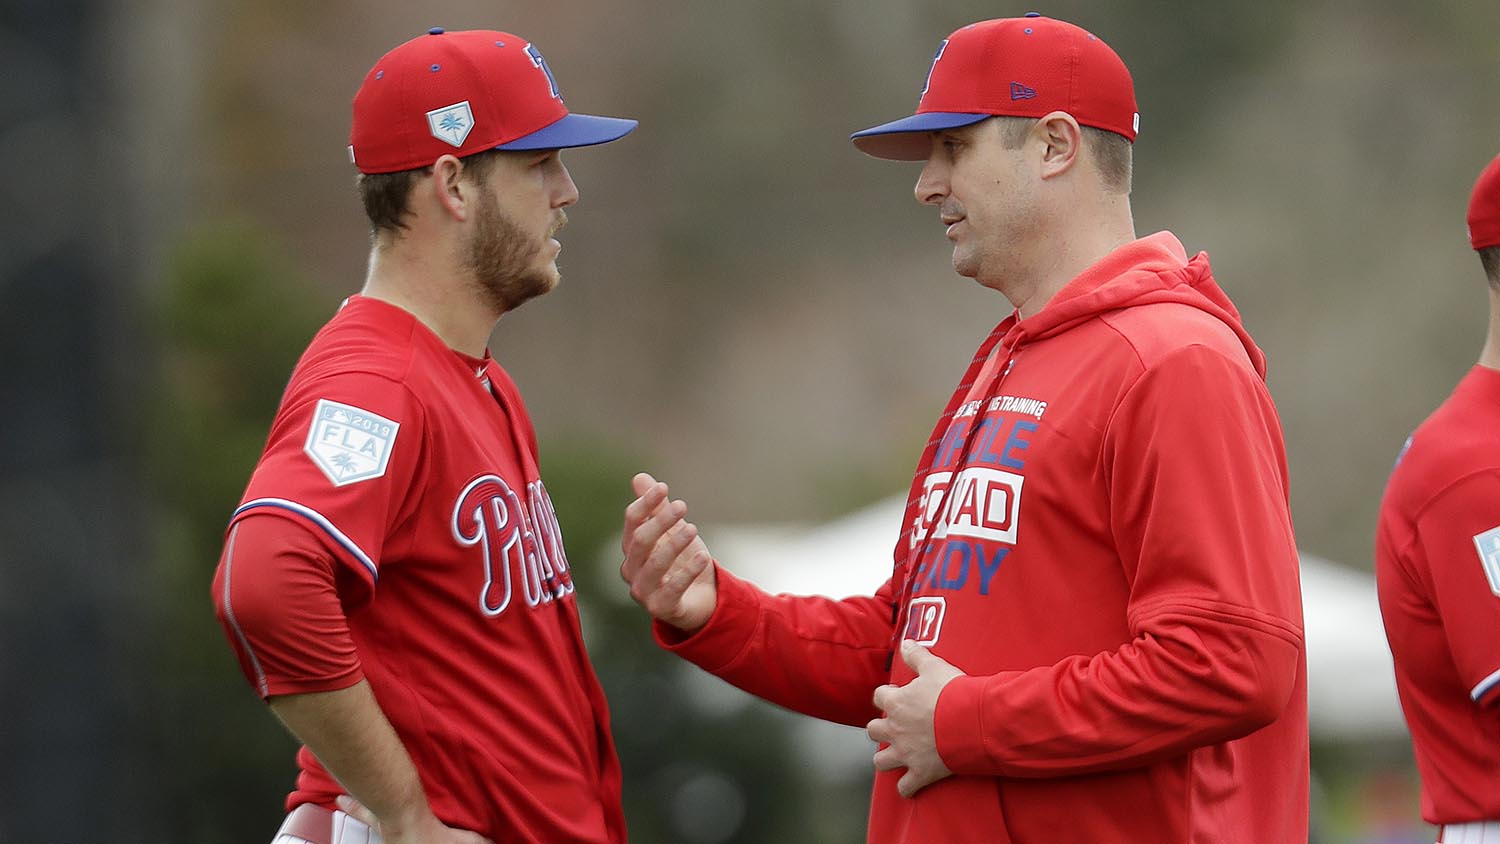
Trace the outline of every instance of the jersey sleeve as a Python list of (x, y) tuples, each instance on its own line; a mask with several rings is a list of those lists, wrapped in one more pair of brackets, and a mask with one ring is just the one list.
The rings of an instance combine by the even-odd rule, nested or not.
[(425, 436), (422, 406), (401, 383), (383, 376), (361, 373), (344, 373), (303, 383), (288, 393), (273, 425), (267, 445), (249, 483), (245, 497), (230, 524), (251, 514), (271, 514), (298, 521), (311, 530), (339, 563), (356, 573), (371, 591), (378, 580), (380, 566), (390, 543), (402, 540), (394, 528), (406, 520), (421, 484), (420, 473)]
[(1470, 690), (1471, 700), (1493, 706), (1500, 698), (1500, 586), (1500, 469), (1470, 475), (1445, 489), (1421, 510), (1416, 520), (1417, 539), (1431, 579), (1433, 597), (1458, 675)]
[(719, 598), (708, 624), (690, 636), (657, 621), (654, 630), (659, 644), (716, 676), (752, 694), (792, 710), (828, 721), (862, 727), (878, 714), (871, 701), (876, 688), (888, 680), (893, 628), (894, 604), (889, 580), (875, 595), (836, 600), (815, 596), (772, 595), (720, 568), (716, 572)]
[(950, 769), (959, 774), (1026, 777), (1065, 776), (1140, 766), (1248, 734), (1274, 721), (1287, 706), (1302, 672), (1302, 634), (1298, 560), (1290, 520), (1280, 427), (1264, 384), (1248, 368), (1211, 349), (1188, 346), (1150, 367), (1120, 400), (1105, 432), (1102, 469), (1108, 489), (1112, 531), (1130, 591), (1126, 616), (1132, 638), (1111, 651), (1067, 657), (1052, 665), (988, 676), (957, 677), (945, 688), (936, 707), (935, 730), (939, 752)]
[(291, 520), (252, 514), (237, 521), (230, 530), (213, 582), (212, 593), (220, 623), (238, 659), (243, 675), (262, 698), (275, 695), (339, 690), (355, 684), (364, 676), (336, 589), (336, 570), (333, 558), (309, 529)]

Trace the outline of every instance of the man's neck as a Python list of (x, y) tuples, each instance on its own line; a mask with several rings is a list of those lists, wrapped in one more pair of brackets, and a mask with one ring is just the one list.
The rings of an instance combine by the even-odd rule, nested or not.
[(1030, 281), (1021, 288), (1004, 291), (1023, 319), (1035, 315), (1065, 286), (1090, 266), (1120, 247), (1136, 239), (1127, 197), (1121, 196), (1117, 207), (1110, 208), (1109, 212), (1095, 216), (1096, 225), (1076, 225), (1045, 243), (1047, 258), (1029, 273)]
[(1491, 284), (1489, 288), (1490, 307), (1489, 314), (1489, 322), (1486, 340), (1479, 361), (1480, 365), (1500, 371), (1500, 290)]
[(449, 347), (472, 357), (483, 357), (499, 316), (476, 295), (477, 288), (444, 264), (437, 264), (410, 250), (378, 246), (372, 249), (362, 295), (389, 303), (410, 313), (432, 331)]

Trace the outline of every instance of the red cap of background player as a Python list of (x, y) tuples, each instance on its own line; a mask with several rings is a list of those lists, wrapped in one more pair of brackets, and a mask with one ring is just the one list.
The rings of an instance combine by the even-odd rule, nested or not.
[(1481, 173), (1473, 189), (1467, 215), (1468, 232), (1472, 248), (1478, 250), (1500, 245), (1500, 157), (1496, 157)]
[(445, 153), (461, 157), (491, 149), (527, 150), (578, 147), (614, 141), (635, 129), (638, 121), (568, 113), (550, 69), (537, 48), (519, 36), (497, 31), (446, 32), (440, 27), (388, 51), (369, 71), (354, 98), (349, 154), (359, 170), (368, 174), (395, 172), (429, 166)]
[(931, 145), (926, 133), (971, 124), (995, 115), (1039, 118), (1054, 111), (1066, 111), (1081, 124), (1114, 132), (1134, 142), (1138, 129), (1139, 117), (1130, 73), (1118, 55), (1099, 38), (1076, 26), (1031, 12), (1024, 17), (982, 21), (955, 31), (938, 48), (915, 115), (855, 133), (850, 138), (861, 151), (879, 158), (895, 160), (926, 160)]

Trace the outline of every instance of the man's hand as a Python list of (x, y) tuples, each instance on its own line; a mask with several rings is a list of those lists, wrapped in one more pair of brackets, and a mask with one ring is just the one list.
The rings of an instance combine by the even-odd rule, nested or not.
[(620, 569), (621, 578), (629, 585), (631, 597), (655, 618), (686, 633), (694, 632), (706, 624), (716, 606), (717, 594), (712, 557), (698, 534), (696, 526), (685, 520), (686, 503), (668, 499), (668, 487), (643, 472), (633, 477), (632, 484), (637, 497), (625, 510), (622, 544), (624, 559)]
[(446, 828), (431, 812), (418, 772), (395, 731), (379, 707), (367, 680), (361, 680), (353, 686), (335, 691), (271, 696), (268, 701), (273, 711), (348, 791), (361, 795), (362, 802), (349, 801), (354, 809), (338, 804), (347, 813), (381, 832), (386, 844), (490, 844), (477, 833)]
[(875, 690), (873, 703), (886, 716), (869, 721), (867, 735), (878, 743), (887, 745), (873, 755), (876, 770), (885, 771), (906, 768), (907, 772), (898, 780), (898, 790), (902, 797), (910, 798), (923, 788), (952, 774), (937, 752), (934, 724), (935, 708), (942, 689), (955, 677), (963, 676), (963, 672), (910, 640), (902, 640), (901, 651), (903, 661), (918, 675), (905, 686), (883, 685)]
[(347, 814), (379, 833), (385, 844), (494, 844), (490, 840), (474, 832), (447, 827), (431, 814), (407, 827), (397, 828), (390, 824), (384, 824), (369, 809), (349, 795), (341, 795), (335, 799), (338, 807)]

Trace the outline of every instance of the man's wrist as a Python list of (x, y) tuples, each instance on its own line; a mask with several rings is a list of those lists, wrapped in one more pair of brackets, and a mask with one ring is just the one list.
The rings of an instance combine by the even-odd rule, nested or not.
[(419, 802), (394, 809), (388, 816), (377, 811), (373, 812), (380, 823), (381, 831), (386, 837), (399, 838), (431, 829), (440, 823), (424, 799)]

